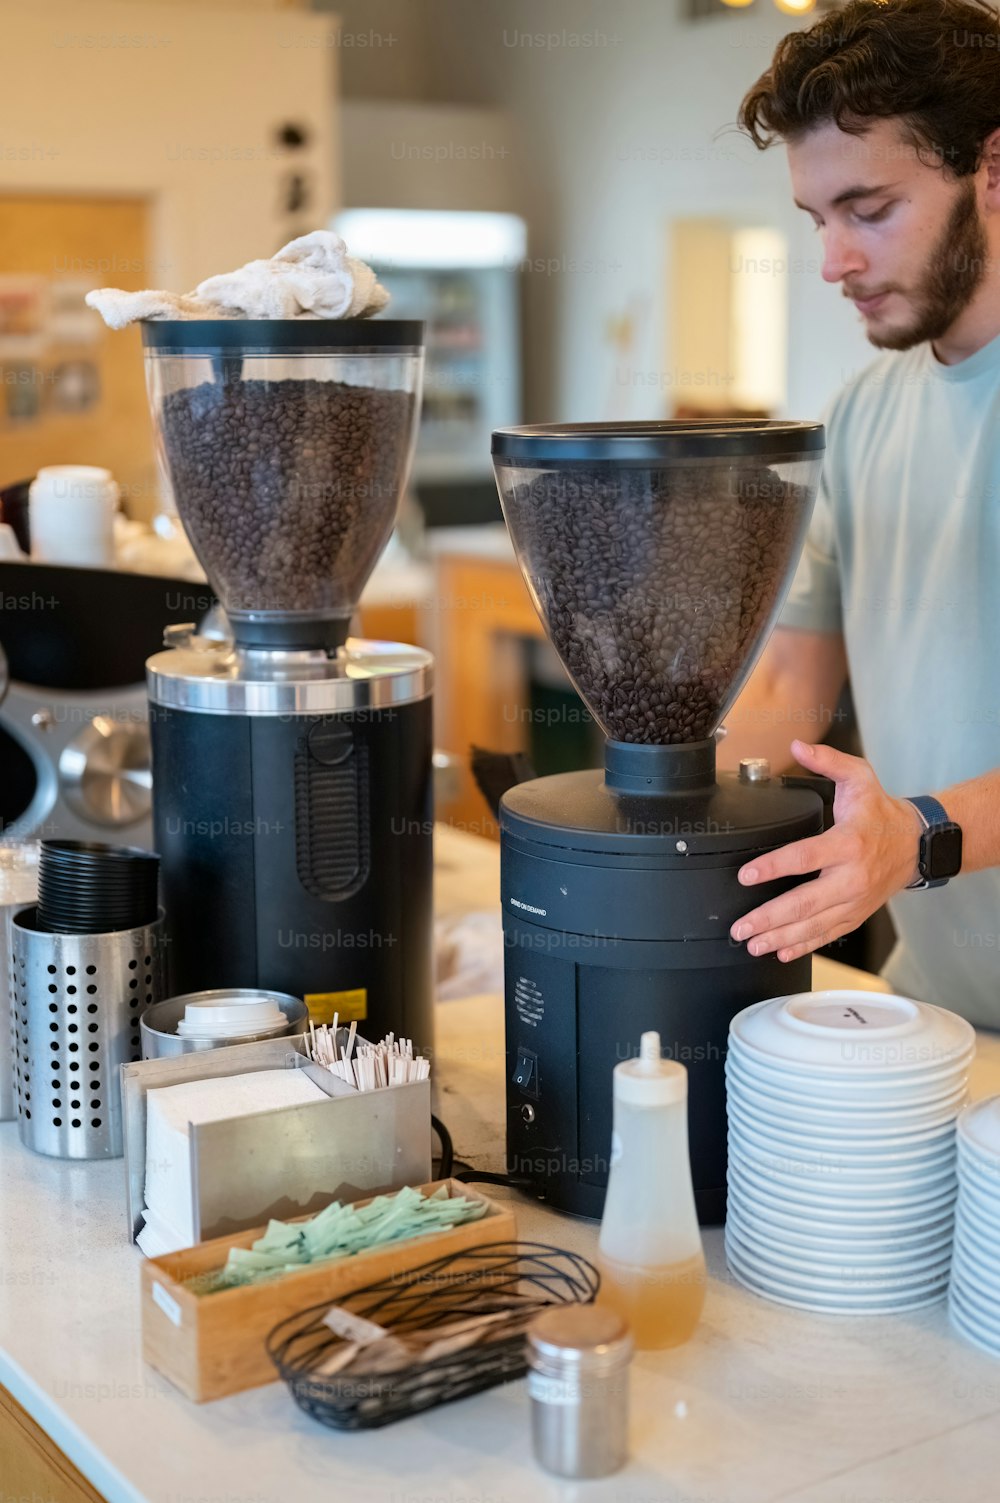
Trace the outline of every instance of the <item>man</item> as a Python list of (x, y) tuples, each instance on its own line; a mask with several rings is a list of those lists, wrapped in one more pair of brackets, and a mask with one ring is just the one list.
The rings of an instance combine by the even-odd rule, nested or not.
[[(824, 478), (802, 560), (777, 630), (732, 713), (719, 754), (723, 766), (755, 754), (788, 765), (790, 723), (806, 728), (790, 751), (807, 770), (835, 780), (834, 827), (757, 859), (739, 877), (749, 887), (787, 874), (819, 875), (746, 914), (730, 931), (752, 951), (790, 960), (853, 930), (887, 900), (900, 938), (884, 973), (896, 990), (959, 1010), (973, 1022), (1000, 1027), (1000, 26), (996, 12), (971, 0), (849, 0), (848, 5), (780, 42), (770, 68), (743, 99), (739, 122), (761, 149), (777, 139), (786, 144), (795, 201), (816, 225), (823, 249), (823, 276), (853, 302), (873, 346), (887, 352), (843, 390), (828, 413)], [(849, 672), (866, 761), (820, 745)], [(929, 877), (931, 890), (906, 890)]]

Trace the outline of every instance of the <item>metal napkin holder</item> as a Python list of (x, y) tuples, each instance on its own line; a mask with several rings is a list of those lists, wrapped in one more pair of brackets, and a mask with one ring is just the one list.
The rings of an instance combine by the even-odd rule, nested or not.
[(304, 1037), (287, 1037), (126, 1064), (121, 1069), (129, 1238), (134, 1241), (143, 1224), (146, 1153), (146, 1092), (180, 1083), (283, 1068), (303, 1069), (328, 1098), (190, 1127), (188, 1139), (195, 1207), (195, 1237), (198, 1242), (263, 1225), (272, 1217), (283, 1220), (317, 1212), (332, 1202), (428, 1182), (431, 1177), (431, 1102), (430, 1079), (361, 1092), (306, 1058)]

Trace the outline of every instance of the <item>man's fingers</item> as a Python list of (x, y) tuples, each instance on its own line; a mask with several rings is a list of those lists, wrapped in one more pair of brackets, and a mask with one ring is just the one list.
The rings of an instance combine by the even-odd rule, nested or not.
[(778, 926), (763, 933), (751, 940), (747, 948), (755, 956), (776, 953), (779, 960), (784, 963), (823, 947), (855, 927), (850, 906), (845, 903), (826, 908), (805, 921)]
[(862, 777), (866, 778), (874, 776), (872, 767), (866, 760), (838, 750), (824, 743), (814, 744), (796, 740), (791, 743), (792, 753), (801, 765), (838, 783)]
[(809, 837), (756, 857), (738, 872), (739, 881), (744, 885), (756, 885), (789, 876), (800, 876), (821, 870), (846, 858), (843, 833), (836, 826), (820, 835)]
[(850, 895), (830, 874), (811, 882), (799, 885), (750, 912), (731, 926), (730, 935), (735, 940), (747, 943), (751, 953), (759, 953), (753, 947), (754, 941), (773, 931), (789, 926), (806, 923), (833, 907), (846, 903)]

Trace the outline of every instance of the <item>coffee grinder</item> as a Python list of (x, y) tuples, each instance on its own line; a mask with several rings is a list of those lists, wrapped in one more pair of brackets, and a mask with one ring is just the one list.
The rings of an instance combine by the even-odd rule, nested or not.
[(371, 1038), (392, 1031), (426, 1047), (431, 1044), (432, 751), (430, 654), (406, 645), (349, 638), (350, 621), (365, 583), (390, 536), (415, 444), (423, 359), (423, 325), (390, 320), (154, 321), (142, 325), (146, 370), (161, 467), (191, 542), (228, 619), (232, 640), (207, 640), (190, 627), (170, 629), (167, 649), (148, 660), (155, 839), (162, 858), (162, 897), (168, 918), (174, 992), (221, 987), (261, 987), (305, 997), (315, 1018), (357, 1019)]
[(603, 768), (540, 778), (514, 786), (501, 799), (501, 883), (504, 927), (508, 1169), (555, 1206), (591, 1217), (602, 1212), (612, 1141), (612, 1072), (616, 1062), (638, 1053), (641, 1033), (657, 1030), (666, 1053), (689, 1069), (689, 1144), (699, 1215), (704, 1222), (724, 1219), (726, 1178), (725, 1060), (730, 1019), (751, 1002), (810, 988), (810, 958), (781, 965), (773, 955), (754, 958), (728, 935), (734, 920), (793, 884), (787, 880), (747, 890), (736, 872), (755, 855), (822, 830), (822, 800), (813, 789), (784, 786), (759, 759), (732, 773), (716, 773), (717, 730), (755, 665), (787, 592), (814, 503), (824, 447), (823, 428), (810, 423), (705, 421), (517, 427), (493, 433), (493, 463), (505, 519), (535, 607), (576, 688), (607, 737)]

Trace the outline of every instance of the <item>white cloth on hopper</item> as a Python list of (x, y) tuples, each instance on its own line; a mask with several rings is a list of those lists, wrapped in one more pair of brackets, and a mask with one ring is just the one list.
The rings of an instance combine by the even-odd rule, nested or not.
[(156, 290), (130, 292), (108, 287), (88, 292), (85, 302), (100, 313), (108, 326), (117, 330), (139, 320), (350, 318), (369, 317), (385, 307), (390, 297), (370, 267), (349, 255), (343, 238), (331, 231), (315, 231), (290, 241), (272, 259), (251, 261), (237, 270), (206, 278), (188, 295)]

